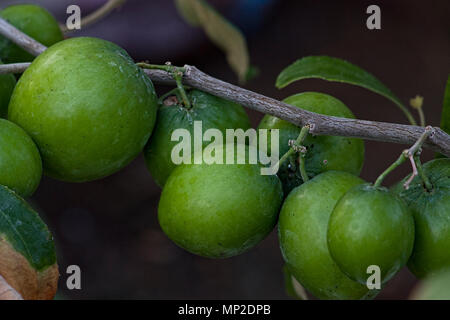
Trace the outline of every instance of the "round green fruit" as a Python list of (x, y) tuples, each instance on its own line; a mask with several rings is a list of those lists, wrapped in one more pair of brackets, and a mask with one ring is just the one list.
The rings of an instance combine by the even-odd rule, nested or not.
[(35, 144), (25, 131), (13, 123), (0, 118), (0, 184), (8, 187), (24, 197), (31, 196), (39, 185), (42, 173), (42, 164), (39, 152)]
[[(10, 6), (1, 11), (0, 12), (0, 16), (18, 29), (39, 42), (48, 47), (58, 42), (63, 40), (63, 35), (58, 23), (54, 17), (45, 9), (36, 5), (30, 5), (16, 5)], [(24, 50), (4, 37), (0, 37), (0, 56), (6, 63), (25, 62), (31, 61), (35, 58), (29, 53)]]
[(8, 118), (26, 130), (37, 144), (43, 158), (44, 172), (53, 178), (73, 182), (80, 182), (98, 179), (109, 175), (124, 167), (142, 151), (153, 129), (156, 117), (157, 99), (152, 82), (134, 62), (123, 49), (109, 42), (93, 38), (72, 38), (58, 43), (47, 50), (32, 63), (19, 80), (10, 101)]
[(160, 225), (167, 236), (179, 246), (192, 253), (209, 258), (225, 258), (238, 255), (253, 247), (266, 237), (274, 228), (283, 196), (281, 183), (276, 175), (261, 175), (261, 166), (257, 164), (208, 164), (208, 158), (204, 156), (204, 162), (200, 164), (190, 164), (178, 166), (171, 174), (165, 185), (159, 202), (158, 215)]
[(415, 222), (415, 240), (413, 253), (408, 263), (409, 268), (413, 274), (420, 278), (433, 274), (441, 269), (450, 269), (450, 163), (450, 159), (446, 158), (442, 158), (428, 162), (423, 167), (424, 174), (427, 176), (434, 189), (428, 191), (424, 186), (420, 177), (415, 177), (407, 191), (403, 187), (405, 180), (395, 186), (392, 190), (405, 200), (413, 213)]
[[(8, 107), (12, 93), (16, 84), (16, 78), (11, 74), (3, 74), (5, 75), (0, 75), (0, 118), (6, 118), (7, 114)], [(0, 64), (2, 64), (1, 60)]]
[(353, 187), (338, 201), (331, 215), (327, 233), (328, 247), (332, 257), (342, 271), (352, 279), (364, 285), (372, 273), (368, 273), (368, 266), (377, 266), (380, 270), (380, 278), (382, 284), (386, 282), (406, 264), (411, 254), (414, 241), (414, 222), (412, 214), (402, 200), (384, 188), (364, 184)]
[(330, 215), (337, 201), (352, 187), (364, 183), (362, 179), (346, 172), (328, 171), (317, 176), (293, 190), (286, 199), (282, 207), (279, 220), (279, 236), (281, 251), (290, 271), (301, 284), (316, 297), (320, 299), (361, 299), (374, 297), (377, 292), (371, 291), (365, 286), (350, 279), (340, 270), (329, 254), (327, 243), (327, 228)]
[[(309, 177), (313, 177), (318, 174), (329, 170), (344, 171), (358, 176), (362, 168), (364, 160), (364, 142), (358, 139), (330, 136), (315, 136), (309, 135), (306, 139), (304, 143), (308, 151), (306, 154), (306, 170)], [(355, 118), (351, 111), (339, 100), (329, 95), (316, 92), (305, 92), (288, 97), (283, 101), (289, 104), (310, 111), (321, 114), (354, 119)], [(288, 142), (297, 138), (300, 132), (300, 128), (288, 122), (272, 116), (266, 115), (259, 125), (259, 129), (279, 129), (279, 146), (280, 156), (289, 150)], [(303, 183), (298, 166), (299, 160), (298, 154), (292, 156), (280, 166), (278, 174), (283, 184), (284, 193), (287, 195), (293, 188)]]
[[(191, 136), (191, 146), (194, 146), (194, 121), (201, 121), (202, 128), (203, 132), (211, 128), (220, 130), (225, 138), (225, 129), (235, 129), (239, 128), (246, 130), (251, 126), (247, 115), (242, 106), (198, 90), (187, 90), (187, 96), (191, 103), (191, 108), (185, 107), (175, 95), (170, 95), (159, 105), (158, 116), (154, 131), (151, 138), (145, 148), (144, 153), (145, 158), (148, 169), (157, 184), (162, 187), (171, 173), (177, 165), (171, 160), (171, 153), (175, 145), (179, 143), (178, 141), (172, 141), (171, 137), (173, 132), (178, 129), (184, 129), (188, 130)], [(203, 141), (202, 149), (211, 142)]]

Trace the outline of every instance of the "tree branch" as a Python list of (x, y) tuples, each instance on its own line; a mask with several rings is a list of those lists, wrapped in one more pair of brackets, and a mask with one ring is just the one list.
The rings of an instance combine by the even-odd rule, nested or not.
[[(192, 66), (186, 65), (183, 80), (184, 84), (220, 97), (240, 104), (248, 108), (283, 119), (301, 127), (309, 124), (311, 128), (310, 133), (317, 135), (344, 136), (384, 142), (412, 145), (420, 138), (423, 133), (424, 127), (381, 122), (350, 119), (321, 115), (298, 108), (265, 96), (233, 85), (212, 77)], [(429, 136), (424, 146), (450, 157), (450, 136), (439, 128), (433, 128), (434, 132)], [(145, 72), (154, 82), (174, 86), (175, 82), (169, 73), (159, 70), (145, 70)]]
[(10, 40), (29, 53), (35, 56), (39, 55), (47, 49), (45, 46), (38, 42), (33, 39), (10, 24), (2, 18), (0, 18), (0, 34)]
[[(204, 73), (193, 66), (186, 65), (184, 74), (182, 79), (184, 84), (211, 94), (237, 103), (265, 114), (269, 114), (290, 122), (301, 127), (309, 125), (311, 134), (318, 135), (344, 136), (384, 142), (412, 145), (422, 136), (424, 128), (419, 126), (415, 126), (372, 121), (342, 118), (323, 115), (304, 110), (265, 96), (239, 87), (212, 77)], [(424, 144), (425, 147), (450, 157), (450, 136), (436, 126)], [(21, 38), (23, 34), (0, 18), (0, 33), (10, 39), (15, 39), (17, 44), (41, 49), (35, 51), (36, 56), (46, 50), (45, 46), (26, 36), (28, 42), (20, 41), (14, 37)], [(155, 83), (177, 85), (170, 73), (162, 70), (146, 70), (145, 72)], [(18, 66), (0, 65), (0, 74), (9, 68), (18, 68)], [(24, 68), (25, 64), (19, 67)]]
[[(95, 23), (99, 21), (108, 15), (114, 10), (118, 8), (124, 4), (127, 0), (108, 0), (108, 2), (98, 9), (84, 18), (81, 19), (81, 25), (82, 27), (86, 27)], [(61, 29), (63, 33), (67, 33), (75, 30), (69, 30), (65, 24), (61, 24)]]
[(15, 63), (13, 64), (6, 64), (0, 65), (0, 74), (7, 74), (11, 73), (16, 74), (20, 74), (24, 72), (31, 64), (32, 63)]

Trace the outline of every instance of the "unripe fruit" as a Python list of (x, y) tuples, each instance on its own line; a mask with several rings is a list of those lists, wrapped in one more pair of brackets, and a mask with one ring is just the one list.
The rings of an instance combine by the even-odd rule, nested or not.
[(190, 252), (204, 257), (215, 258), (225, 258), (238, 255), (250, 249), (266, 237), (274, 228), (283, 196), (281, 183), (277, 176), (261, 175), (261, 167), (257, 164), (205, 164), (209, 161), (204, 157), (204, 163), (200, 164), (181, 165), (174, 170), (165, 184), (160, 200), (158, 211), (159, 222), (166, 235), (179, 246)]
[[(10, 6), (1, 11), (0, 12), (0, 17), (6, 20), (18, 29), (37, 41), (48, 47), (58, 42), (63, 40), (63, 35), (58, 23), (54, 17), (45, 9), (36, 5), (30, 5), (16, 5)], [(5, 63), (26, 62), (31, 61), (35, 58), (32, 55), (5, 38), (0, 36), (0, 57)]]
[[(171, 159), (171, 153), (173, 148), (178, 142), (171, 139), (172, 133), (177, 129), (186, 129), (190, 132), (192, 139), (191, 145), (194, 146), (194, 121), (202, 121), (202, 126), (203, 132), (211, 128), (220, 130), (225, 137), (225, 129), (235, 129), (239, 128), (246, 130), (251, 126), (247, 115), (242, 106), (198, 90), (188, 90), (187, 95), (191, 103), (191, 109), (186, 108), (175, 96), (169, 96), (159, 107), (157, 120), (154, 131), (151, 138), (145, 148), (144, 153), (147, 166), (152, 176), (158, 185), (163, 187), (167, 179), (176, 166)], [(203, 142), (203, 149), (209, 142)]]
[(416, 227), (414, 249), (408, 264), (409, 268), (413, 274), (420, 278), (433, 274), (442, 269), (450, 269), (450, 159), (446, 158), (442, 158), (428, 162), (423, 167), (424, 174), (428, 177), (433, 188), (432, 190), (426, 190), (421, 178), (418, 175), (412, 182), (408, 190), (403, 189), (404, 180), (394, 187), (393, 191), (400, 195), (406, 202), (413, 213)]
[[(11, 74), (3, 74), (5, 75), (0, 75), (0, 118), (6, 118), (7, 116), (8, 107), (12, 93), (16, 84), (16, 78)], [(0, 64), (2, 64), (1, 60)]]
[(381, 284), (386, 282), (405, 265), (412, 252), (414, 240), (414, 222), (412, 214), (402, 200), (384, 188), (363, 184), (352, 188), (338, 201), (331, 215), (327, 235), (329, 251), (333, 259), (344, 273), (352, 279), (364, 285), (369, 277), (368, 266), (379, 266)]
[[(323, 172), (333, 170), (349, 172), (355, 175), (359, 175), (364, 161), (364, 142), (359, 139), (331, 136), (315, 136), (309, 135), (303, 144), (307, 147), (306, 160), (306, 170), (309, 177), (313, 177)], [(310, 111), (321, 114), (354, 119), (353, 113), (339, 100), (329, 95), (316, 92), (305, 92), (288, 97), (283, 101), (289, 104)], [(297, 138), (301, 129), (293, 124), (270, 115), (266, 115), (259, 125), (259, 129), (279, 129), (280, 136), (279, 141), (280, 155), (285, 154), (289, 148), (288, 142)], [(286, 195), (294, 188), (303, 182), (298, 167), (299, 161), (298, 154), (290, 157), (279, 169), (278, 175), (283, 183), (283, 188)]]
[(286, 199), (282, 207), (279, 220), (279, 233), (280, 245), (284, 258), (290, 271), (301, 284), (316, 297), (320, 299), (361, 299), (374, 297), (377, 292), (371, 291), (365, 286), (350, 279), (340, 270), (329, 254), (327, 243), (327, 229), (329, 218), (336, 203), (348, 190), (354, 186), (364, 183), (362, 179), (346, 172), (330, 171), (321, 174), (293, 190)]
[(6, 186), (15, 191), (23, 197), (31, 196), (38, 186), (41, 179), (42, 171), (42, 162), (37, 148), (31, 138), (27, 135), (25, 131), (13, 123), (0, 118), (0, 185)]
[(24, 128), (31, 136), (38, 146), (43, 159), (44, 171), (49, 176), (65, 181), (80, 182), (98, 179), (109, 175), (124, 167), (142, 151), (152, 131), (155, 122), (157, 105), (156, 96), (152, 82), (134, 62), (123, 49), (109, 42), (93, 38), (73, 38), (59, 43), (50, 48), (37, 58), (21, 77), (13, 93), (9, 108), (9, 119)]

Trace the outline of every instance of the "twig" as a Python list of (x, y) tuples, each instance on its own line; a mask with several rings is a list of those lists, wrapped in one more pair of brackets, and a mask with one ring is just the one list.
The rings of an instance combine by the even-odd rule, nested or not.
[(10, 40), (29, 53), (35, 56), (39, 55), (47, 49), (46, 47), (33, 39), (7, 22), (7, 21), (0, 17), (0, 34)]
[[(423, 127), (382, 122), (342, 118), (322, 115), (289, 105), (285, 103), (239, 87), (212, 77), (204, 73), (193, 66), (184, 65), (183, 84), (234, 102), (262, 113), (272, 115), (302, 127), (307, 124), (311, 125), (310, 133), (316, 135), (344, 136), (377, 141), (410, 145), (416, 142), (423, 133)], [(425, 141), (423, 146), (446, 156), (450, 157), (450, 136), (439, 128), (435, 127), (432, 134)], [(176, 83), (171, 74), (163, 70), (143, 70), (155, 83), (172, 85)], [(0, 65), (0, 70), (7, 67)], [(12, 33), (8, 37), (14, 37)], [(35, 44), (37, 42), (30, 38)]]
[[(118, 8), (124, 4), (127, 0), (110, 0), (101, 7), (92, 13), (81, 19), (81, 25), (82, 27), (86, 27), (95, 23), (101, 20), (108, 15), (114, 10)], [(63, 33), (67, 33), (74, 30), (69, 30), (65, 24), (61, 24), (61, 29)]]
[(408, 179), (404, 184), (404, 189), (408, 190), (410, 185), (414, 179), (418, 174), (418, 172), (416, 164), (414, 158), (415, 156), (408, 154), (408, 157), (411, 163), (411, 164), (413, 171), (411, 175)]
[(30, 63), (16, 63), (12, 64), (8, 64), (0, 65), (0, 74), (10, 74), (8, 73), (18, 74), (22, 73), (32, 64)]
[[(184, 84), (217, 96), (237, 103), (254, 110), (280, 118), (301, 127), (307, 124), (311, 125), (310, 133), (316, 135), (326, 135), (351, 137), (377, 141), (410, 145), (415, 143), (423, 133), (424, 127), (381, 122), (352, 119), (321, 115), (292, 106), (285, 103), (225, 82), (207, 75), (193, 66), (186, 65), (183, 80)], [(439, 128), (433, 128), (434, 133), (425, 141), (423, 146), (450, 157), (450, 136)], [(145, 70), (146, 74), (156, 83), (170, 85), (174, 85), (175, 81), (167, 72), (159, 70)]]
[(416, 164), (415, 157), (419, 155), (422, 147), (425, 142), (434, 133), (436, 129), (428, 125), (423, 132), (414, 144), (408, 149), (404, 150), (397, 160), (380, 175), (375, 182), (374, 185), (376, 187), (380, 186), (383, 181), (389, 173), (390, 173), (403, 163), (408, 159), (410, 160), (413, 168), (413, 173), (406, 183), (404, 184), (404, 188), (408, 189), (410, 184), (414, 178), (414, 177), (418, 175), (418, 172)]

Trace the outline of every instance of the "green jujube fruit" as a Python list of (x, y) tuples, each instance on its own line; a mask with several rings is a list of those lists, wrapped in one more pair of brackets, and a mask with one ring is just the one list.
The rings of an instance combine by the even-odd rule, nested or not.
[(407, 262), (412, 252), (414, 240), (414, 222), (412, 214), (403, 201), (385, 188), (366, 184), (353, 187), (338, 201), (331, 215), (328, 227), (327, 236), (328, 248), (333, 259), (339, 267), (347, 276), (364, 285), (370, 275), (366, 272), (369, 266), (378, 266), (380, 270), (381, 285), (385, 283), (397, 273)]
[[(16, 84), (16, 79), (14, 75), (12, 74), (2, 74), (4, 75), (0, 75), (0, 118), (6, 118), (7, 116), (8, 107), (12, 93)], [(2, 64), (1, 60), (0, 64)]]
[(289, 270), (302, 285), (315, 296), (320, 299), (362, 299), (373, 298), (376, 294), (377, 290), (370, 290), (364, 285), (350, 279), (340, 270), (329, 254), (327, 243), (327, 228), (330, 215), (337, 201), (352, 187), (364, 183), (362, 179), (349, 173), (336, 171), (328, 171), (317, 176), (293, 190), (285, 200), (280, 213), (278, 229), (281, 250)]
[(43, 159), (44, 173), (56, 179), (72, 182), (83, 182), (102, 178), (116, 172), (125, 166), (142, 151), (153, 129), (156, 118), (157, 100), (152, 82), (133, 61), (124, 50), (112, 43), (94, 38), (72, 38), (58, 43), (47, 50), (34, 61), (19, 80), (11, 98), (8, 115), (9, 119), (24, 128), (37, 144)]
[[(243, 107), (237, 104), (217, 97), (198, 90), (187, 90), (187, 95), (192, 107), (187, 109), (174, 95), (170, 95), (166, 100), (162, 101), (159, 107), (157, 120), (154, 131), (151, 138), (145, 148), (144, 152), (147, 168), (158, 185), (162, 187), (171, 173), (177, 165), (172, 162), (171, 155), (173, 148), (178, 142), (171, 139), (173, 132), (178, 129), (185, 129), (189, 131), (191, 135), (191, 146), (194, 146), (194, 121), (201, 121), (203, 133), (210, 129), (216, 129), (221, 131), (225, 138), (226, 129), (236, 129), (240, 128), (246, 131), (250, 126), (250, 121)], [(202, 149), (211, 142), (203, 141)]]
[[(306, 166), (306, 171), (309, 177), (313, 177), (323, 172), (332, 170), (349, 172), (355, 175), (359, 175), (363, 166), (365, 149), (363, 140), (345, 137), (329, 136), (317, 136), (309, 135), (303, 144), (307, 149), (305, 162)], [(316, 92), (305, 92), (285, 98), (284, 102), (297, 107), (320, 114), (346, 118), (354, 119), (355, 117), (348, 107), (339, 100), (329, 95)], [(259, 125), (258, 129), (279, 129), (279, 154), (283, 156), (289, 149), (288, 141), (297, 139), (301, 129), (293, 124), (270, 115), (266, 115)], [(287, 195), (293, 188), (303, 183), (299, 169), (299, 154), (292, 156), (280, 166), (278, 174), (283, 184), (284, 193)], [(269, 134), (269, 146), (268, 150), (270, 150), (270, 131)]]
[(415, 222), (415, 238), (414, 249), (408, 263), (409, 268), (413, 274), (420, 278), (431, 275), (443, 269), (450, 269), (450, 159), (444, 158), (430, 161), (423, 165), (423, 172), (428, 178), (432, 186), (432, 190), (427, 190), (424, 185), (420, 176), (415, 177), (407, 191), (402, 187), (408, 177), (393, 188), (394, 192), (404, 199), (413, 213)]
[(281, 183), (276, 175), (261, 175), (261, 166), (257, 164), (223, 164), (214, 163), (208, 165), (208, 155), (205, 155), (203, 163), (180, 165), (172, 172), (163, 189), (158, 208), (158, 218), (162, 229), (169, 238), (179, 246), (192, 253), (209, 258), (225, 258), (238, 255), (252, 248), (267, 236), (274, 228), (283, 196)]
[[(63, 35), (58, 23), (54, 17), (45, 9), (36, 5), (25, 4), (21, 5), (13, 5), (6, 8), (0, 12), (0, 17), (4, 19), (21, 31), (44, 45), (48, 47), (58, 42), (63, 40)], [(0, 57), (5, 63), (28, 62), (33, 60), (34, 56), (24, 50), (9, 40), (0, 35)]]
[(4, 119), (0, 119), (0, 184), (8, 187), (24, 197), (31, 196), (37, 188), (40, 182), (42, 173), (42, 164), (40, 155), (35, 144), (25, 131), (13, 123)]

